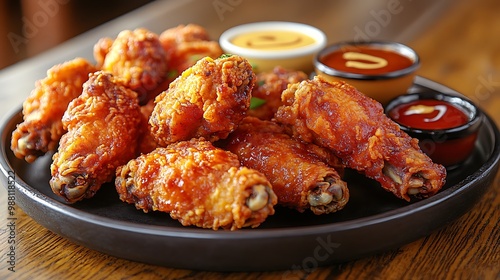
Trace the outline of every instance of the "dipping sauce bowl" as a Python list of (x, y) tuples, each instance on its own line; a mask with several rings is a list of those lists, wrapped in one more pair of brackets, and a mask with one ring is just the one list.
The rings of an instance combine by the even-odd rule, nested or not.
[(229, 29), (222, 33), (219, 40), (221, 47), (225, 53), (238, 55), (247, 59), (252, 65), (255, 72), (271, 71), (276, 66), (281, 66), (284, 68), (294, 70), (300, 70), (308, 73), (313, 71), (312, 61), (315, 54), (326, 46), (326, 35), (319, 29), (309, 25), (291, 22), (272, 21), (270, 22), (259, 22), (240, 25)]
[(315, 73), (331, 81), (343, 80), (355, 87), (361, 92), (385, 105), (389, 101), (397, 96), (405, 93), (413, 84), (415, 72), (420, 65), (419, 57), (415, 51), (406, 45), (394, 42), (382, 42), (375, 41), (371, 42), (343, 42), (328, 46), (319, 52), (314, 59)]
[(482, 122), (482, 115), (480, 111), (471, 101), (464, 97), (458, 95), (433, 92), (422, 92), (418, 93), (407, 94), (399, 96), (389, 102), (385, 109), (386, 114), (400, 126), (402, 130), (409, 134), (412, 137), (419, 139), (420, 148), (435, 162), (443, 165), (449, 169), (453, 169), (457, 167), (467, 159), (473, 151), (478, 132)]

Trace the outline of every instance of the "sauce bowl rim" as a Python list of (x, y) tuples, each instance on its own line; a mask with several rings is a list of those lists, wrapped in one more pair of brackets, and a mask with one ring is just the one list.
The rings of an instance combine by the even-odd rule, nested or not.
[[(255, 22), (238, 25), (228, 29), (221, 34), (218, 41), (223, 49), (232, 53), (245, 57), (259, 59), (283, 59), (314, 54), (326, 46), (327, 42), (326, 34), (318, 28), (310, 25), (295, 22), (279, 21), (266, 21), (262, 22)], [(242, 32), (253, 31), (268, 30), (273, 28), (293, 31), (303, 33), (313, 38), (315, 42), (309, 45), (289, 50), (258, 50), (240, 47), (231, 43), (231, 39)]]
[[(315, 55), (313, 62), (315, 68), (327, 75), (358, 80), (380, 80), (396, 78), (411, 74), (420, 67), (420, 58), (417, 52), (409, 46), (398, 42), (386, 41), (363, 41), (359, 42), (355, 41), (344, 41), (329, 45), (324, 48)], [(413, 62), (410, 66), (402, 69), (381, 74), (363, 74), (347, 72), (335, 69), (321, 62), (321, 58), (330, 53), (343, 47), (344, 46), (374, 46), (383, 49), (389, 49), (407, 57)]]

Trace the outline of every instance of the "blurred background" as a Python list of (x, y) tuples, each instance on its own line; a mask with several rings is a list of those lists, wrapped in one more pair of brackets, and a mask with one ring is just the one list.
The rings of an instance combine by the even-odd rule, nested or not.
[(402, 42), (415, 49), (421, 58), (422, 64), (417, 74), (448, 86), (472, 98), (479, 105), (500, 106), (500, 54), (500, 16), (500, 0), (442, 0), (438, 1), (430, 0), (317, 0), (313, 1), (297, 0), (121, 0), (0, 0), (0, 104), (9, 108), (21, 103), (31, 90), (35, 80), (43, 78), (47, 69), (54, 65), (79, 56), (92, 60), (92, 46), (102, 37), (115, 37), (122, 30), (144, 27), (158, 33), (181, 24), (195, 23), (204, 26), (215, 41), (228, 28), (249, 22), (274, 20), (301, 22), (315, 26), (325, 31), (329, 43), (350, 40), (385, 40)]
[[(165, 15), (160, 21), (148, 22), (149, 28), (157, 28), (157, 32), (177, 24), (193, 22), (201, 24), (213, 33), (216, 38), (225, 28), (250, 21), (273, 20), (297, 21), (312, 24), (324, 30), (332, 41), (351, 39), (355, 37), (404, 41), (414, 38), (417, 34), (437, 20), (445, 12), (460, 1), (443, 0), (439, 1), (423, 0), (419, 1), (403, 0), (377, 0), (367, 1), (361, 0), (311, 1), (223, 0), (198, 1), (190, 0), (98, 0), (0, 0), (0, 69), (45, 51), (71, 38), (151, 2), (162, 2), (163, 4), (155, 3), (158, 7), (172, 10), (164, 10)], [(111, 38), (117, 34), (108, 34)]]
[(115, 0), (40, 0), (0, 0), (0, 47), (0, 69), (26, 58), (31, 57), (86, 31), (148, 3), (154, 0), (129, 0), (125, 1)]

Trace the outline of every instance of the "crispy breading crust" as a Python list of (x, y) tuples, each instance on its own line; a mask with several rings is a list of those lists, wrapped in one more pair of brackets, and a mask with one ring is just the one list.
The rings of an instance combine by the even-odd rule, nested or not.
[(145, 104), (152, 97), (156, 96), (163, 88), (164, 84), (167, 80), (167, 59), (166, 54), (159, 40), (158, 35), (144, 28), (140, 28), (133, 30), (122, 30), (112, 42), (108, 38), (100, 39), (94, 47), (94, 55), (99, 64), (102, 60), (102, 70), (122, 79), (125, 86), (138, 93), (138, 97), (141, 104)]
[(399, 126), (386, 116), (380, 103), (364, 95), (348, 84), (344, 82), (331, 83), (319, 77), (292, 85), (282, 93), (283, 105), (276, 114), (276, 120), (290, 127), (294, 136), (308, 142), (312, 142), (330, 149), (340, 158), (347, 167), (357, 170), (380, 183), (382, 187), (403, 199), (410, 200), (410, 195), (421, 198), (430, 196), (438, 192), (445, 183), (446, 171), (443, 166), (433, 163), (430, 158), (421, 151), (418, 145), (418, 140), (412, 138), (400, 130)]
[(69, 103), (81, 94), (83, 84), (88, 78), (89, 74), (97, 70), (90, 62), (82, 58), (76, 58), (74, 59), (54, 66), (49, 69), (46, 77), (36, 82), (35, 87), (28, 98), (23, 102), (23, 122), (18, 125), (11, 138), (11, 148), (17, 158), (23, 158), (28, 162), (32, 162), (37, 158), (45, 154), (46, 152), (55, 150), (60, 138), (65, 132), (61, 119)]
[[(185, 226), (194, 225), (199, 227), (216, 229), (221, 228), (234, 230), (244, 227), (256, 227), (270, 215), (274, 214), (274, 206), (277, 200), (269, 182), (264, 175), (254, 170), (240, 166), (237, 156), (229, 152), (215, 147), (209, 142), (203, 139), (193, 139), (189, 141), (183, 141), (172, 144), (165, 148), (158, 148), (150, 153), (142, 155), (117, 169), (115, 184), (121, 200), (133, 204), (144, 212), (159, 211), (170, 213), (171, 217), (178, 220)], [(255, 194), (263, 195), (263, 200), (257, 209), (252, 210), (248, 200)], [(257, 193), (255, 188), (261, 188)]]
[(255, 76), (249, 63), (245, 58), (234, 56), (222, 57), (215, 60), (207, 57), (198, 61), (195, 65), (183, 72), (181, 76), (171, 83), (169, 89), (158, 96), (155, 100), (156, 104), (149, 121), (152, 133), (156, 137), (159, 144), (163, 146), (176, 142), (193, 138), (203, 137), (210, 141), (215, 141), (226, 137), (237, 125), (246, 114), (250, 104), (251, 92), (254, 85)]
[(185, 70), (195, 64), (200, 59), (207, 56), (215, 59), (222, 55), (223, 52), (218, 42), (211, 40), (207, 30), (202, 26), (195, 24), (189, 24), (185, 25), (180, 25), (166, 30), (161, 33), (159, 37), (161, 43), (166, 53), (168, 63), (169, 77), (173, 80)]
[[(343, 168), (339, 159), (326, 149), (322, 148), (311, 143), (306, 143), (292, 138), (285, 133), (284, 129), (274, 122), (262, 120), (252, 117), (246, 117), (239, 126), (227, 139), (224, 148), (238, 155), (240, 161), (243, 165), (260, 171), (269, 179), (277, 196), (280, 205), (292, 208), (302, 212), (309, 209), (316, 214), (323, 214), (332, 213), (342, 209), (349, 200), (349, 191), (346, 184), (341, 178), (334, 166), (343, 174)], [(321, 202), (316, 201), (321, 198)]]
[(138, 147), (137, 140), (140, 134), (141, 114), (136, 93), (126, 88), (110, 74), (99, 71), (91, 75), (89, 79), (84, 85), (83, 93), (71, 102), (63, 117), (63, 123), (68, 132), (61, 137), (58, 151), (53, 156), (50, 185), (54, 192), (64, 198), (70, 203), (86, 198), (92, 197), (103, 183), (113, 180), (116, 168), (136, 156)]

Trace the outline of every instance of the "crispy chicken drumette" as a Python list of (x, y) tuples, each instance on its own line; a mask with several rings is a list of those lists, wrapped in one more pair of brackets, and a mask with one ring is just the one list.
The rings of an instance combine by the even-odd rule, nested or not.
[(278, 204), (295, 209), (302, 213), (309, 208), (314, 214), (326, 214), (335, 212), (342, 209), (347, 203), (349, 199), (349, 191), (346, 184), (341, 178), (338, 171), (343, 174), (343, 167), (338, 159), (328, 150), (311, 143), (306, 143), (292, 138), (285, 133), (284, 129), (275, 122), (262, 120), (254, 117), (246, 117), (235, 131), (231, 133), (224, 148), (238, 155), (240, 161), (244, 166), (255, 169), (263, 173), (271, 183), (278, 198)]
[(409, 201), (411, 196), (422, 198), (430, 196), (438, 192), (445, 183), (446, 171), (443, 166), (433, 163), (430, 158), (421, 151), (418, 145), (418, 140), (412, 138), (400, 130), (399, 126), (385, 115), (381, 104), (363, 94), (348, 84), (343, 82), (330, 83), (317, 76), (312, 80), (307, 80), (293, 85), (283, 92), (282, 97), (284, 104), (278, 111), (275, 117), (277, 121), (286, 125), (290, 128), (294, 136), (305, 141), (314, 143), (332, 150), (342, 161), (348, 167), (354, 169), (379, 182), (383, 188), (393, 193), (398, 197)]
[(71, 102), (63, 117), (63, 124), (68, 132), (61, 137), (58, 151), (54, 154), (52, 163), (50, 184), (53, 191), (71, 203), (86, 198), (91, 198), (103, 184), (112, 180), (117, 167), (124, 164), (137, 155), (138, 145), (137, 140), (140, 134), (141, 114), (136, 93), (124, 86), (110, 74), (99, 71), (91, 75), (89, 79), (84, 85), (83, 93)]
[(117, 169), (115, 184), (121, 200), (135, 205), (137, 209), (141, 209), (145, 212), (154, 211), (160, 211), (169, 213), (171, 217), (178, 220), (185, 226), (193, 225), (199, 227), (216, 229), (221, 228), (234, 230), (244, 227), (255, 227), (262, 223), (268, 216), (274, 214), (274, 206), (278, 201), (267, 178), (258, 171), (240, 166), (237, 156), (229, 152), (213, 146), (211, 142), (201, 139), (192, 139), (188, 141), (181, 141), (140, 156)]
[(150, 99), (166, 88), (167, 78), (167, 56), (160, 42), (158, 35), (144, 28), (139, 28), (134, 30), (127, 30), (121, 31), (115, 39), (105, 38), (100, 39), (94, 47), (94, 56), (101, 70), (110, 73), (123, 80), (124, 85), (130, 89), (137, 92), (140, 103), (145, 104)]
[(77, 58), (54, 66), (47, 71), (47, 76), (43, 79), (37, 81), (34, 89), (28, 98), (23, 102), (23, 122), (19, 124), (12, 135), (11, 144), (11, 148), (17, 158), (23, 158), (28, 162), (33, 162), (35, 159), (56, 148), (61, 136), (65, 133), (61, 119), (69, 103), (81, 94), (83, 84), (88, 78), (89, 74), (96, 71), (96, 67), (86, 60), (82, 58)]
[(214, 141), (226, 137), (237, 125), (246, 114), (250, 104), (251, 92), (254, 85), (255, 76), (249, 63), (245, 58), (234, 56), (222, 57), (214, 60), (208, 57), (200, 60), (193, 66), (185, 71), (175, 81), (171, 83), (169, 89), (159, 95), (155, 100), (156, 104), (149, 121), (152, 133), (156, 138), (158, 143), (164, 146), (175, 142), (194, 138), (203, 137), (210, 141)]
[(188, 24), (186, 25), (180, 25), (166, 30), (161, 33), (159, 37), (161, 43), (166, 53), (167, 57), (169, 74), (169, 78), (173, 80), (185, 70), (195, 64), (200, 59), (207, 56), (215, 59), (223, 54), (223, 52), (218, 42), (211, 40), (207, 30), (202, 26), (195, 24)]

